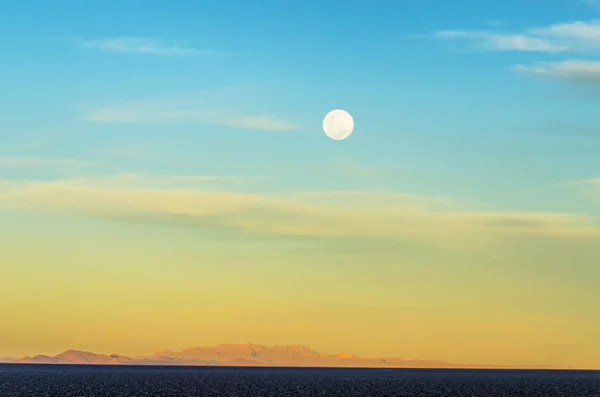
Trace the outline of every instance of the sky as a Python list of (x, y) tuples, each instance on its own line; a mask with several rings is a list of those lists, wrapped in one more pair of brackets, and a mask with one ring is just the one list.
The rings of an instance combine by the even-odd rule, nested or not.
[[(68, 349), (136, 355), (221, 343), (304, 344), (326, 354), (344, 351), (360, 356), (417, 358), (492, 365), (550, 365), (600, 369), (600, 267), (600, 2), (579, 0), (424, 1), (260, 1), (251, 6), (243, 1), (105, 1), (99, 2), (23, 0), (3, 5), (0, 26), (0, 356), (56, 354)], [(355, 130), (344, 142), (327, 139), (320, 125), (327, 111), (340, 108), (353, 114)]]

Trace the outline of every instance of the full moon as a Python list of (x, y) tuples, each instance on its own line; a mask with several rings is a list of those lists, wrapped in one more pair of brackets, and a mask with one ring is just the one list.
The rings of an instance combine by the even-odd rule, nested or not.
[(341, 109), (337, 109), (329, 112), (325, 117), (323, 121), (323, 130), (328, 137), (334, 140), (343, 140), (349, 137), (353, 131), (354, 127), (354, 122), (352, 116), (347, 112)]

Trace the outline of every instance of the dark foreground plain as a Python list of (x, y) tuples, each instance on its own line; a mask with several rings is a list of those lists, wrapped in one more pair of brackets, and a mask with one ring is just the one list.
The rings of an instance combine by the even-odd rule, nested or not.
[(277, 368), (203, 367), (48, 365), (0, 364), (0, 397), (84, 397), (159, 396), (164, 397), (195, 396), (259, 396), (264, 397), (311, 396), (370, 397), (402, 396), (419, 397), (433, 396), (440, 397), (510, 397), (514, 396), (551, 397), (557, 396), (572, 397), (600, 397), (600, 371), (460, 370), (396, 369), (335, 369)]

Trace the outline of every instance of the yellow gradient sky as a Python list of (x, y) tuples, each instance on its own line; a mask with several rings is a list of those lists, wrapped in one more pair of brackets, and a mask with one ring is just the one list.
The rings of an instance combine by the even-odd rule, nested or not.
[(479, 364), (597, 366), (599, 320), (596, 313), (600, 229), (583, 216), (536, 213), (454, 212), (445, 201), (398, 194), (316, 191), (277, 196), (209, 190), (199, 187), (143, 188), (133, 182), (166, 183), (167, 178), (136, 177), (129, 175), (110, 178), (40, 183), (5, 182), (0, 201), (7, 208), (0, 213), (0, 261), (4, 275), (0, 280), (0, 317), (5, 320), (0, 328), (1, 356), (55, 354), (70, 348), (99, 352), (141, 355), (163, 350), (222, 343), (305, 344), (325, 353), (345, 351), (362, 356), (396, 356)]

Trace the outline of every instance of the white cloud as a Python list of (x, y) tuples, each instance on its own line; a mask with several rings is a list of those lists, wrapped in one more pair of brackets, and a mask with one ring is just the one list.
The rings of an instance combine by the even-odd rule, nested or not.
[[(554, 24), (543, 27), (534, 27), (515, 32), (503, 33), (488, 31), (445, 30), (433, 32), (431, 36), (443, 40), (461, 40), (469, 42), (478, 47), (493, 51), (508, 51), (577, 54), (600, 54), (600, 20), (593, 20)], [(542, 62), (529, 65), (519, 64), (512, 68), (515, 71), (532, 75), (575, 82), (592, 83), (600, 83), (600, 61), (571, 58), (558, 61)]]
[(188, 122), (220, 125), (258, 130), (294, 130), (298, 128), (295, 124), (267, 116), (253, 116), (234, 114), (230, 112), (207, 109), (205, 101), (169, 101), (165, 102), (134, 102), (118, 104), (83, 113), (83, 118), (88, 121), (103, 123), (151, 123)]
[(513, 68), (516, 71), (538, 76), (571, 81), (577, 82), (600, 83), (600, 61), (572, 60), (565, 60), (567, 61), (537, 63), (532, 65), (518, 65)]
[(53, 159), (45, 158), (23, 157), (0, 157), (0, 168), (27, 167), (56, 167), (60, 168), (65, 167), (72, 167), (74, 168), (95, 166), (95, 164), (90, 162), (70, 159)]
[(478, 47), (496, 51), (512, 51), (535, 52), (561, 52), (568, 51), (571, 49), (564, 45), (553, 44), (551, 41), (541, 38), (532, 37), (522, 34), (496, 34), (480, 31), (443, 30), (434, 32), (433, 36), (440, 39), (451, 40), (461, 39), (472, 41)]
[(496, 51), (514, 51), (559, 53), (563, 52), (586, 53), (600, 52), (600, 20), (591, 21), (579, 21), (568, 23), (556, 24), (545, 27), (537, 27), (515, 32), (476, 31), (444, 30), (433, 32), (432, 36), (439, 39), (452, 40), (468, 40), (478, 47)]
[(573, 49), (581, 48), (582, 50), (589, 49), (600, 50), (600, 20), (595, 20), (591, 21), (578, 21), (570, 23), (553, 24), (545, 28), (536, 28), (528, 30), (530, 34), (548, 38), (554, 40), (562, 40), (570, 43)]
[(501, 51), (512, 51), (510, 50), (528, 52), (562, 52), (570, 50), (568, 46), (554, 43), (548, 40), (542, 38), (530, 37), (526, 35), (508, 35), (490, 34), (484, 38), (483, 43), (485, 47)]
[(107, 38), (84, 41), (83, 44), (86, 47), (98, 48), (103, 50), (116, 52), (170, 56), (179, 56), (203, 54), (211, 53), (211, 51), (200, 50), (195, 48), (181, 47), (176, 44), (165, 41), (161, 39), (155, 38), (120, 37), (114, 38)]

